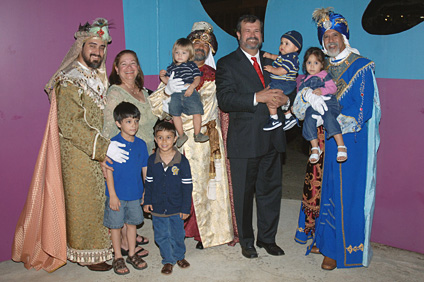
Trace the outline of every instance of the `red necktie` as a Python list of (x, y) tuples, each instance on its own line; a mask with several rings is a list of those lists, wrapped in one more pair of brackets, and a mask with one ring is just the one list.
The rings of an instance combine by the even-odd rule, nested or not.
[(256, 57), (251, 57), (251, 58), (253, 61), (253, 65), (264, 87), (265, 87), (264, 77), (259, 65), (257, 61)]

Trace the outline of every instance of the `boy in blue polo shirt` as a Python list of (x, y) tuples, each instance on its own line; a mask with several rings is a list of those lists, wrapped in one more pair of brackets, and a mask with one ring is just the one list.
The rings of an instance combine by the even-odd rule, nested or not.
[[(262, 68), (270, 73), (271, 82), (269, 86), (272, 89), (279, 89), (283, 90), (284, 94), (287, 95), (291, 94), (296, 88), (296, 80), (299, 69), (299, 63), (298, 56), (302, 48), (303, 39), (301, 34), (298, 32), (294, 30), (287, 32), (281, 36), (281, 43), (279, 47), (279, 55), (272, 54), (265, 52), (263, 56), (275, 61), (271, 65), (267, 65)], [(270, 116), (268, 123), (264, 126), (263, 130), (268, 131), (272, 130), (282, 125), (282, 123), (278, 118), (277, 109), (269, 108)], [(296, 124), (296, 120), (291, 114), (290, 110), (285, 112), (285, 124), (283, 129), (287, 130), (291, 128)]]
[(112, 163), (113, 171), (107, 169), (106, 184), (107, 187), (106, 192), (107, 199), (105, 204), (104, 225), (111, 230), (112, 245), (114, 250), (115, 257), (112, 264), (115, 273), (121, 275), (127, 274), (130, 272), (126, 265), (121, 252), (121, 229), (125, 223), (127, 226), (127, 237), (129, 245), (129, 253), (126, 262), (130, 264), (136, 269), (140, 270), (147, 267), (147, 263), (139, 256), (135, 254), (136, 240), (136, 225), (143, 223), (143, 215), (141, 207), (143, 194), (143, 179), (147, 171), (147, 161), (149, 157), (146, 144), (143, 140), (135, 136), (139, 128), (140, 112), (136, 106), (127, 102), (122, 102), (115, 108), (113, 113), (116, 125), (120, 128), (121, 132), (110, 140), (117, 141), (126, 145), (126, 150), (129, 151), (129, 160), (125, 163)]
[(175, 126), (168, 122), (161, 122), (155, 128), (155, 140), (158, 146), (156, 152), (149, 157), (148, 162), (146, 181), (146, 187), (144, 201), (144, 211), (152, 214), (155, 241), (159, 247), (162, 258), (163, 267), (161, 273), (167, 275), (171, 274), (175, 264), (182, 268), (186, 268), (191, 265), (185, 260), (185, 253), (186, 249), (184, 241), (185, 235), (184, 224), (184, 220), (189, 217), (191, 205), (192, 183), (190, 166), (188, 159), (173, 147), (177, 139)]

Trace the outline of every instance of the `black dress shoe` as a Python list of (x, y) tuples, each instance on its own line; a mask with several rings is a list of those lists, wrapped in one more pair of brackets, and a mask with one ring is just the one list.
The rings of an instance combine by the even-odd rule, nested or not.
[(284, 255), (285, 254), (283, 250), (275, 243), (265, 243), (257, 240), (256, 245), (261, 248), (265, 248), (268, 254), (276, 256)]
[(201, 241), (199, 241), (196, 246), (196, 249), (200, 249), (200, 250), (204, 249), (203, 245)]
[(242, 247), (242, 255), (247, 258), (257, 258), (258, 256), (257, 252), (254, 246), (245, 246), (247, 247)]

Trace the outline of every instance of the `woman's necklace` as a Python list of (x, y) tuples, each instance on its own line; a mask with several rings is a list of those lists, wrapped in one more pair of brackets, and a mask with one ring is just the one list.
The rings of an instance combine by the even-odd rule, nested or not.
[(136, 99), (140, 101), (144, 102), (144, 95), (139, 95), (142, 93), (139, 89), (135, 84), (131, 87), (125, 82), (123, 82), (127, 91)]
[(130, 86), (125, 82), (122, 83), (124, 84), (126, 89), (130, 94), (134, 95), (136, 94), (138, 90), (135, 84), (134, 84), (131, 86)]

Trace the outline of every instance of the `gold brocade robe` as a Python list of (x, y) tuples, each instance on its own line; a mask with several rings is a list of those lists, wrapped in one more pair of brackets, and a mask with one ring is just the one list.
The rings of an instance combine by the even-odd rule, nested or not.
[[(216, 129), (218, 130), (220, 154), (214, 157), (215, 170), (216, 175), (210, 176), (211, 151), (209, 142), (201, 143), (194, 142), (193, 132), (194, 133), (192, 116), (182, 114), (183, 128), (188, 137), (188, 141), (181, 147), (180, 151), (186, 156), (189, 161), (191, 168), (193, 183), (193, 188), (192, 197), (199, 231), (202, 242), (205, 248), (227, 243), (233, 240), (234, 235), (232, 222), (230, 201), (223, 142), (220, 124), (218, 117), (218, 106), (216, 98), (216, 89), (215, 80), (210, 81), (204, 81), (202, 86), (198, 91), (200, 95), (204, 110), (204, 115), (202, 115), (202, 133), (206, 132), (206, 124), (211, 121), (216, 121)], [(167, 114), (162, 110), (163, 102), (167, 97), (164, 92), (164, 84), (161, 83), (156, 91), (150, 95), (149, 99), (153, 113), (161, 119), (165, 118)]]
[(103, 110), (105, 103), (106, 88), (97, 75), (96, 71), (92, 71), (75, 62), (70, 67), (66, 69), (58, 77), (55, 88), (57, 99), (58, 122), (60, 141), (61, 160), (65, 201), (68, 252), (67, 256), (70, 261), (89, 264), (103, 262), (112, 258), (111, 247), (108, 230), (103, 224), (105, 196), (105, 182), (99, 162), (104, 160), (110, 141), (100, 134), (103, 127)]

